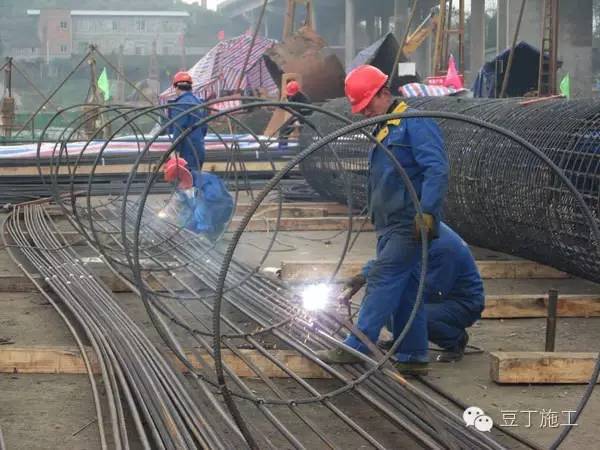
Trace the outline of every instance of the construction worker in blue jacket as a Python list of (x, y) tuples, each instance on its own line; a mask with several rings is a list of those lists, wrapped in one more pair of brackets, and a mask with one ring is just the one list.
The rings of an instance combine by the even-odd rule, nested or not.
[(186, 161), (182, 158), (176, 157), (167, 161), (163, 169), (164, 179), (168, 182), (176, 185), (176, 189), (167, 205), (159, 213), (159, 217), (197, 234), (201, 234), (211, 241), (217, 240), (225, 230), (230, 221), (234, 211), (234, 201), (225, 184), (217, 175), (207, 172), (202, 172), (195, 170), (188, 170)]
[[(403, 295), (410, 282), (412, 272), (420, 259), (420, 230), (423, 225), (428, 239), (433, 239), (437, 234), (448, 183), (449, 166), (440, 129), (433, 120), (421, 118), (388, 120), (375, 131), (375, 138), (392, 153), (408, 175), (420, 201), (423, 215), (417, 215), (417, 210), (394, 162), (379, 145), (374, 146), (369, 155), (368, 194), (369, 208), (377, 237), (376, 258), (367, 277), (367, 289), (355, 326), (373, 343), (377, 342), (380, 332), (393, 313), (397, 316), (396, 326), (402, 328), (407, 322), (416, 301)], [(401, 113), (408, 109), (407, 103), (396, 101), (386, 85), (388, 77), (375, 67), (364, 64), (349, 73), (345, 82), (346, 94), (350, 101), (353, 113), (360, 113), (367, 117), (373, 117), (389, 113)], [(400, 372), (407, 374), (426, 374), (428, 370), (428, 353), (427, 324), (424, 306), (420, 304), (412, 325), (396, 351), (397, 367)], [(355, 363), (361, 361), (358, 357), (342, 348), (317, 352), (318, 356), (326, 363)], [(368, 347), (352, 333), (345, 341), (346, 345), (364, 353), (368, 353)]]
[[(439, 229), (439, 237), (431, 241), (428, 252), (428, 261), (423, 296), (427, 320), (428, 339), (443, 350), (436, 359), (441, 362), (453, 362), (462, 359), (469, 339), (466, 329), (480, 319), (484, 306), (484, 292), (483, 283), (474, 258), (468, 246), (459, 235), (445, 223), (441, 223)], [(374, 261), (370, 261), (363, 268), (362, 272), (353, 277), (348, 283), (350, 297), (352, 291), (356, 292), (365, 283)], [(403, 296), (414, 298), (417, 292), (421, 268), (420, 264), (413, 271), (411, 280)], [(391, 330), (396, 336), (403, 321), (395, 312), (391, 319)], [(378, 344), (385, 349), (389, 349), (394, 341), (385, 341)]]
[[(205, 159), (205, 149), (204, 142), (207, 131), (206, 125), (194, 129), (178, 144), (176, 150), (179, 156), (186, 160), (190, 169), (200, 171)], [(203, 103), (204, 102), (192, 93), (192, 77), (186, 72), (181, 71), (175, 74), (173, 82), (177, 97), (173, 100), (169, 102), (171, 106), (168, 110), (168, 118), (173, 119), (185, 111)], [(183, 115), (174, 122), (169, 128), (169, 133), (171, 134), (173, 142), (184, 132), (207, 116), (207, 112), (205, 108), (200, 108), (191, 113)]]

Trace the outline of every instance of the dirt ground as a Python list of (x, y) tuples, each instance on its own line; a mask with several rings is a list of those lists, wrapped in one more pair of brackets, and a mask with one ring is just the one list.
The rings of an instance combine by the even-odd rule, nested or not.
[[(501, 386), (491, 382), (489, 374), (489, 351), (539, 351), (544, 349), (545, 319), (521, 319), (516, 320), (482, 320), (471, 329), (471, 344), (484, 349), (483, 353), (469, 354), (461, 362), (453, 364), (434, 363), (428, 379), (468, 405), (480, 407), (498, 424), (507, 424), (507, 414), (515, 414), (515, 426), (510, 430), (546, 447), (563, 427), (542, 426), (543, 411), (558, 413), (560, 422), (567, 421), (566, 411), (574, 410), (585, 386), (562, 385), (536, 386), (531, 385)], [(89, 382), (85, 375), (23, 375), (1, 374), (0, 379), (0, 425), (8, 450), (53, 449), (100, 449)], [(55, 310), (37, 293), (0, 293), (0, 337), (16, 346), (50, 345), (65, 346), (75, 344)], [(282, 260), (336, 259), (344, 236), (332, 237), (336, 232), (282, 233), (266, 265), (278, 266)], [(492, 280), (486, 282), (486, 291), (491, 294), (512, 293), (545, 293), (551, 287), (558, 288), (561, 293), (600, 293), (600, 286), (577, 279), (561, 280)], [(600, 318), (559, 319), (556, 351), (597, 351), (600, 340)], [(600, 427), (600, 393), (596, 391), (564, 447), (578, 449), (597, 448), (596, 430)], [(158, 341), (140, 302), (133, 294), (117, 294), (122, 305)], [(247, 235), (237, 256), (252, 260), (260, 257), (267, 242), (258, 232)], [(368, 233), (358, 240), (350, 255), (352, 259), (361, 260), (372, 256), (374, 238)], [(0, 253), (0, 273), (19, 274), (18, 269), (4, 255)], [(496, 253), (477, 249), (478, 258), (508, 258)]]

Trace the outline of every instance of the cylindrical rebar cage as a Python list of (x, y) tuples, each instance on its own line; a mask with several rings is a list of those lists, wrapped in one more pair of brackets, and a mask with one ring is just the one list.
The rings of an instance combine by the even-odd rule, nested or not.
[[(590, 230), (567, 187), (539, 161), (531, 156), (523, 147), (492, 131), (456, 120), (437, 120), (443, 131), (451, 167), (451, 177), (444, 219), (470, 243), (537, 261), (594, 281), (600, 281), (600, 255), (591, 238)], [(452, 112), (467, 115), (511, 130), (541, 150), (561, 169), (582, 195), (596, 218), (600, 207), (599, 187), (600, 173), (600, 103), (593, 100), (548, 100), (532, 102), (522, 99), (486, 99), (427, 97), (406, 100), (410, 107), (420, 110)], [(340, 178), (339, 161), (323, 158), (330, 153), (321, 153), (316, 157), (305, 160), (301, 168), (310, 185), (326, 198), (341, 201), (346, 199), (347, 181)], [(349, 139), (346, 147), (337, 149), (338, 157), (351, 180), (354, 207), (366, 207), (368, 156), (356, 149), (369, 144), (361, 137), (354, 142)], [(347, 101), (338, 98), (325, 106), (351, 118)], [(304, 147), (314, 138), (306, 132), (302, 137)], [(314, 118), (322, 125), (328, 118)], [(332, 131), (338, 123), (332, 123)]]

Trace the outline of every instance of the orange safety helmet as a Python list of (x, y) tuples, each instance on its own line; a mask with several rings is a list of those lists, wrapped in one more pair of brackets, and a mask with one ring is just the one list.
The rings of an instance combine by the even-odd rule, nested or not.
[(294, 80), (292, 80), (287, 83), (286, 88), (287, 94), (288, 96), (292, 96), (296, 94), (300, 91), (300, 86), (298, 82)]
[(179, 83), (186, 83), (193, 84), (193, 81), (191, 76), (188, 72), (182, 71), (180, 71), (175, 74), (173, 78), (173, 86), (175, 86)]
[(171, 183), (177, 181), (178, 183), (177, 188), (185, 190), (190, 189), (193, 185), (193, 177), (191, 173), (187, 168), (187, 162), (182, 158), (178, 157), (176, 158), (171, 158), (166, 164), (163, 170), (165, 181)]
[(362, 65), (350, 71), (345, 80), (345, 93), (351, 104), (352, 108), (352, 113), (358, 113), (364, 110), (379, 91), (386, 83), (389, 77), (379, 69), (370, 65)]

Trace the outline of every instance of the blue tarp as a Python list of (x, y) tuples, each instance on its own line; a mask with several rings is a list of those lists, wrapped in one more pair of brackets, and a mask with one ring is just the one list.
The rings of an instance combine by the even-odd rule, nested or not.
[[(532, 91), (537, 91), (538, 83), (540, 53), (538, 49), (524, 42), (520, 42), (515, 48), (515, 53), (508, 85), (506, 93), (508, 97), (520, 97)], [(474, 97), (481, 97), (494, 98), (499, 97), (504, 77), (504, 72), (507, 66), (510, 53), (510, 49), (507, 49), (499, 54), (491, 61), (484, 64), (473, 83), (472, 89)]]

